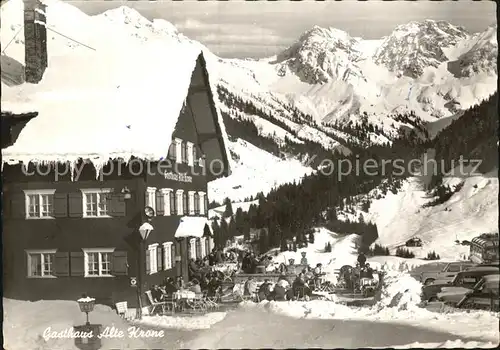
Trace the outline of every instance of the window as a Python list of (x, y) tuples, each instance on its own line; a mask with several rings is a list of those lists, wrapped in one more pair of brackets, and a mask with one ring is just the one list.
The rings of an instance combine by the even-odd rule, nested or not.
[(183, 193), (183, 213), (184, 215), (188, 215), (188, 195), (187, 193)]
[(203, 258), (207, 255), (206, 250), (206, 237), (201, 237), (200, 240), (201, 257), (202, 258)]
[(27, 265), (28, 269), (27, 274), (28, 277), (54, 277), (54, 264), (56, 249), (51, 250), (27, 251)]
[(163, 259), (164, 261), (163, 266), (164, 270), (168, 270), (172, 268), (172, 250), (173, 242), (167, 242), (163, 243)]
[(84, 273), (85, 277), (111, 277), (111, 267), (112, 255), (115, 248), (96, 248), (94, 249), (83, 249), (84, 253)]
[(195, 215), (199, 215), (200, 213), (200, 197), (199, 193), (194, 193), (194, 213)]
[(170, 214), (172, 215), (176, 215), (176, 201), (175, 196), (173, 192), (174, 191), (170, 191), (169, 193), (170, 207)]
[(194, 238), (189, 240), (189, 258), (196, 259), (196, 239)]
[(172, 140), (172, 144), (171, 142), (168, 153), (168, 158), (175, 160), (176, 158), (176, 144), (175, 140)]
[(157, 204), (159, 206), (158, 210), (162, 212), (164, 216), (168, 216), (171, 215), (171, 207), (172, 203), (171, 198), (173, 198), (172, 193), (172, 189), (164, 188), (160, 189), (160, 194), (159, 198), (160, 198)]
[(187, 164), (188, 163), (189, 166), (193, 166), (194, 164), (193, 151), (194, 147), (193, 143), (189, 142), (186, 142)]
[(109, 207), (111, 189), (81, 189), (83, 196), (83, 217), (109, 217), (108, 209)]
[(195, 192), (193, 191), (189, 191), (189, 215), (194, 215), (195, 213)]
[(175, 158), (177, 163), (181, 163), (182, 161), (182, 140), (177, 138), (175, 138), (175, 146), (176, 154)]
[(54, 197), (55, 189), (45, 189), (43, 190), (25, 190), (25, 196), (26, 214), (26, 218), (54, 218)]
[(181, 158), (183, 163), (187, 163), (188, 162), (187, 157), (187, 144), (186, 142), (182, 142), (181, 145)]
[(156, 243), (148, 246), (149, 262), (149, 274), (153, 274), (158, 272), (158, 260), (157, 262), (158, 256), (158, 244)]
[(199, 210), (199, 214), (201, 215), (205, 215), (206, 213), (206, 205), (207, 205), (206, 201), (206, 197), (204, 192), (198, 192), (199, 196), (199, 206), (200, 206)]
[(183, 190), (177, 190), (176, 194), (177, 200), (177, 215), (183, 215), (183, 207), (184, 209), (183, 202)]
[(460, 265), (450, 265), (447, 272), (460, 272)]
[(193, 164), (195, 165), (199, 163), (199, 160), (197, 158), (197, 149), (195, 145), (194, 144), (192, 150)]
[(156, 188), (152, 187), (148, 187), (146, 193), (146, 206), (152, 207), (156, 214)]

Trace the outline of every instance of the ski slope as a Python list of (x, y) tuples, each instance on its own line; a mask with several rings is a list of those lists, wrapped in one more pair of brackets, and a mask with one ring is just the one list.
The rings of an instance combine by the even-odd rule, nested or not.
[(208, 184), (209, 198), (221, 204), (227, 196), (234, 202), (243, 201), (246, 197), (254, 196), (260, 191), (265, 195), (277, 186), (295, 181), (299, 182), (305, 175), (313, 172), (313, 168), (302, 165), (298, 160), (283, 160), (243, 140), (239, 139), (235, 142), (229, 141), (228, 149), (237, 156), (237, 160), (233, 159), (232, 173), (229, 177), (217, 179)]

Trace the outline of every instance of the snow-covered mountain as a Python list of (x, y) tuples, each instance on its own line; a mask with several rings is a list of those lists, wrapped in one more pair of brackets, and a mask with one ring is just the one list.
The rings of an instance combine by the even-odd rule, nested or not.
[[(126, 7), (120, 7), (96, 16), (89, 16), (69, 4), (56, 0), (44, 0), (47, 6), (49, 58), (62, 55), (83, 55), (92, 49), (103, 55), (102, 61), (109, 65), (106, 54), (111, 50), (123, 52), (137, 45), (173, 41), (199, 46), (218, 69), (210, 74), (219, 82), (222, 112), (237, 123), (244, 121), (254, 126), (258, 135), (273, 141), (278, 147), (293, 143), (296, 147), (280, 157), (304, 160), (306, 145), (317, 145), (326, 150), (349, 153), (348, 144), (385, 143), (392, 140), (401, 126), (411, 127), (424, 123), (432, 123), (434, 130), (445, 117), (455, 117), (461, 110), (479, 102), (495, 91), (497, 75), (495, 58), (498, 50), (495, 26), (482, 33), (470, 34), (463, 29), (441, 21), (414, 22), (397, 27), (391, 35), (380, 40), (366, 40), (352, 37), (339, 29), (314, 27), (299, 37), (296, 43), (274, 57), (258, 60), (224, 59), (217, 57), (201, 44), (184, 36), (171, 24), (164, 20), (149, 21), (136, 11)], [(1, 6), (2, 78), (2, 88), (19, 81), (24, 61), (22, 0), (12, 0)], [(377, 131), (369, 131), (362, 139), (348, 130), (364, 120), (377, 127)], [(266, 181), (265, 189), (293, 179), (284, 180), (281, 171), (276, 171)], [(232, 147), (234, 157), (241, 159), (240, 164), (244, 168), (248, 160), (239, 153), (244, 149), (236, 139)], [(269, 156), (268, 168), (279, 167), (283, 160), (276, 154)], [(395, 114), (414, 111), (416, 115), (408, 120), (397, 118)], [(237, 191), (239, 198), (253, 194), (257, 188), (250, 185), (251, 191)], [(294, 178), (298, 179), (312, 169), (305, 164)], [(236, 185), (227, 180), (231, 189)], [(152, 59), (152, 64), (163, 64)], [(69, 71), (61, 76), (72, 76)]]
[(462, 40), (466, 39), (469, 36), (464, 28), (456, 27), (447, 22), (443, 21), (426, 20), (421, 22), (412, 22), (399, 26), (393, 31), (391, 35), (385, 38), (373, 57), (375, 63), (384, 65), (392, 72), (414, 78), (421, 76), (425, 68), (430, 67), (436, 68), (442, 63), (448, 61), (448, 57), (444, 53), (443, 48), (455, 46)]

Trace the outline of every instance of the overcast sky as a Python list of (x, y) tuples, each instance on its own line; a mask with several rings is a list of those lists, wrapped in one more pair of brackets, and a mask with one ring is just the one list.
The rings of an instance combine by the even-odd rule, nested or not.
[(311, 1), (296, 2), (284, 1), (267, 2), (263, 1), (254, 2), (234, 1), (168, 1), (67, 1), (88, 14), (93, 15), (124, 5), (134, 8), (149, 19), (162, 18), (172, 23), (185, 35), (201, 42), (221, 57), (256, 58), (270, 56), (285, 48), (296, 40), (300, 34), (316, 25), (323, 27), (334, 27), (348, 32), (351, 36), (369, 39), (378, 39), (389, 34), (398, 25), (414, 20), (434, 19), (448, 21), (453, 24), (462, 26), (471, 32), (477, 32), (496, 22), (496, 4), (492, 1), (473, 1), (468, 0), (452, 1), (404, 1), (388, 2), (376, 1), (360, 2), (352, 0), (319, 2)]

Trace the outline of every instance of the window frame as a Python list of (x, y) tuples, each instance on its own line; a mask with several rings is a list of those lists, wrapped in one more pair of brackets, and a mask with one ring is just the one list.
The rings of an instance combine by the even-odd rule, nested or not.
[(176, 151), (175, 155), (175, 159), (176, 163), (182, 163), (182, 139), (179, 138), (175, 138), (174, 141), (176, 143), (175, 150)]
[(195, 204), (195, 195), (196, 191), (188, 191), (188, 203), (189, 201), (188, 210), (188, 215), (192, 216), (195, 215), (196, 215)]
[[(25, 205), (25, 218), (29, 220), (48, 219), (55, 219), (54, 212), (54, 196), (57, 189), (36, 189), (32, 190), (24, 189)], [(52, 196), (52, 212), (50, 216), (41, 216), (42, 201), (42, 197), (47, 195)], [(37, 213), (38, 216), (30, 216), (30, 210), (29, 212), (30, 202), (30, 196), (34, 196), (34, 195), (38, 196), (39, 203)]]
[[(27, 262), (27, 278), (39, 279), (43, 279), (58, 278), (54, 273), (55, 273), (54, 269), (55, 265), (55, 254), (57, 253), (57, 249), (40, 249), (42, 250), (34, 249), (25, 250)], [(31, 268), (31, 255), (41, 255), (42, 275), (38, 276), (32, 275), (33, 272)], [(53, 259), (51, 263), (51, 275), (43, 275), (43, 268), (44, 264), (43, 257), (44, 254), (53, 254)]]
[[(113, 254), (116, 248), (82, 248), (84, 255), (84, 278), (103, 278), (116, 277), (112, 273), (113, 271), (112, 266)], [(98, 275), (90, 275), (88, 266), (89, 258), (89, 254), (95, 254), (96, 252), (98, 255)], [(110, 274), (102, 274), (102, 253), (111, 254), (110, 267)]]
[(184, 195), (183, 197), (184, 190), (180, 189), (178, 189), (175, 194), (176, 198), (176, 207), (177, 215), (183, 215), (183, 201)]
[[(163, 271), (166, 271), (174, 268), (174, 266), (172, 262), (173, 258), (172, 254), (173, 250), (172, 248), (173, 246), (173, 242), (164, 242), (163, 244), (162, 242), (163, 250)], [(169, 257), (167, 259), (167, 252), (169, 253)]]
[[(82, 218), (110, 218), (113, 216), (109, 215), (110, 210), (109, 203), (111, 198), (107, 198), (107, 215), (100, 215), (100, 209), (99, 204), (101, 200), (101, 195), (104, 194), (108, 196), (113, 192), (113, 188), (86, 188), (84, 189), (79, 189), (82, 193)], [(97, 209), (97, 215), (87, 215), (87, 194), (97, 194), (97, 199), (96, 203)]]
[(146, 192), (146, 206), (147, 206), (151, 207), (154, 211), (154, 212), (156, 216), (156, 189), (157, 191), (156, 187), (147, 187)]
[(148, 244), (147, 250), (148, 248), (149, 260), (149, 275), (151, 275), (159, 272), (158, 267), (158, 261), (157, 257), (159, 244), (158, 243), (154, 243), (149, 245)]
[(187, 141), (185, 142), (186, 148), (186, 161), (189, 166), (192, 167), (194, 166), (194, 156), (193, 151), (194, 147), (194, 143), (190, 142), (191, 141)]
[(191, 238), (189, 241), (189, 250), (190, 258), (195, 260), (197, 259), (196, 252), (196, 238)]
[(205, 258), (207, 254), (206, 249), (206, 237), (201, 237), (200, 240), (200, 252), (202, 260), (204, 258)]
[(198, 191), (200, 207), (199, 205), (199, 215), (205, 215), (207, 214), (206, 201), (206, 192), (202, 191)]

